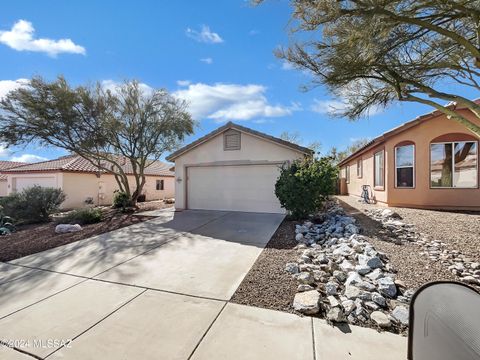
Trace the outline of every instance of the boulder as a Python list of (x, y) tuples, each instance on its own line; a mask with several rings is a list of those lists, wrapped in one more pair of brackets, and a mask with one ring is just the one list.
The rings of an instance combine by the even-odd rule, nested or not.
[(320, 300), (320, 295), (318, 291), (314, 290), (309, 290), (311, 291), (301, 292), (296, 294), (293, 303), (293, 307), (295, 310), (304, 314), (315, 314), (319, 312), (320, 308), (319, 304)]
[(326, 317), (329, 321), (338, 323), (347, 321), (346, 320), (345, 315), (340, 307), (333, 307), (327, 312)]
[(373, 311), (370, 315), (370, 319), (377, 325), (382, 328), (388, 328), (391, 326), (391, 322), (388, 317), (387, 315), (382, 312), (378, 311)]
[(77, 232), (82, 230), (82, 227), (78, 224), (73, 225), (69, 224), (58, 224), (55, 228), (55, 233), (66, 233)]
[(340, 265), (340, 269), (345, 272), (347, 273), (355, 270), (355, 268), (353, 264), (351, 262), (347, 260), (343, 260), (343, 261)]
[(346, 300), (342, 302), (342, 306), (346, 315), (348, 315), (354, 310), (356, 306), (354, 301), (352, 300)]
[(297, 263), (287, 263), (285, 269), (285, 271), (291, 274), (295, 274), (299, 273), (299, 267)]
[(373, 294), (372, 292), (372, 301), (379, 305), (380, 306), (385, 307), (387, 304), (386, 300), (383, 296), (378, 293), (374, 292)]
[(395, 284), (392, 278), (388, 277), (384, 277), (386, 278), (381, 278), (377, 280), (378, 287), (378, 291), (382, 294), (388, 297), (393, 298), (394, 298), (397, 293), (397, 289)]
[(338, 284), (332, 281), (330, 281), (325, 284), (325, 290), (327, 295), (336, 295), (338, 290)]
[(302, 292), (309, 291), (315, 289), (311, 286), (306, 284), (299, 284), (297, 288), (297, 292)]
[(403, 306), (396, 306), (394, 310), (392, 312), (392, 317), (400, 323), (405, 326), (409, 326), (409, 312), (407, 308)]
[(365, 275), (372, 271), (372, 269), (367, 265), (356, 265), (355, 268), (356, 272), (361, 275)]
[(301, 272), (295, 275), (295, 276), (298, 282), (302, 283), (300, 284), (305, 284), (310, 285), (314, 284), (315, 280), (311, 273), (309, 272)]

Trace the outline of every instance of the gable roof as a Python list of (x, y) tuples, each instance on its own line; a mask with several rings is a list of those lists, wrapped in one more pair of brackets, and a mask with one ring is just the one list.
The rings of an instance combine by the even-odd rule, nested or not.
[(273, 142), (281, 146), (287, 147), (305, 154), (311, 155), (315, 152), (310, 149), (293, 143), (258, 131), (236, 124), (232, 122), (229, 122), (224, 125), (211, 132), (187, 145), (179, 149), (166, 157), (167, 161), (174, 161), (174, 159), (198, 146), (203, 143), (224, 132), (227, 130), (232, 129), (258, 137), (268, 141)]
[[(28, 163), (20, 162), (4, 161), (0, 161), (0, 171), (5, 170), (19, 166), (27, 164)], [(6, 180), (6, 175), (2, 174), (0, 174), (0, 181), (2, 180)]]
[[(96, 173), (100, 172), (105, 173), (106, 171), (100, 169), (91, 163), (86, 159), (78, 155), (68, 155), (52, 160), (28, 164), (23, 164), (19, 166), (2, 171), (0, 170), (3, 174), (14, 173), (45, 172), (55, 171), (66, 172), (79, 172)], [(158, 176), (174, 176), (174, 172), (170, 171), (171, 164), (167, 164), (160, 161), (153, 161), (145, 170), (145, 175)], [(122, 168), (126, 174), (134, 174), (130, 163), (126, 161)]]
[[(403, 124), (388, 131), (373, 139), (343, 160), (337, 165), (340, 166), (344, 165), (351, 160), (376, 146), (382, 143), (389, 138), (405, 131), (420, 124), (421, 123), (438, 116), (445, 114), (438, 110), (434, 110), (434, 111), (418, 116), (412, 120), (408, 121)], [(465, 107), (458, 107), (457, 109), (457, 105), (454, 101), (450, 103), (445, 106), (453, 110), (457, 110), (468, 109)], [(475, 102), (480, 104), (480, 99), (476, 99)]]

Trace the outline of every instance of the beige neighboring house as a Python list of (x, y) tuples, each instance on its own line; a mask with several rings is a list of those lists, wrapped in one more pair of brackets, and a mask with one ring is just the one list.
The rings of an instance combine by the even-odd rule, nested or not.
[[(20, 162), (4, 161), (0, 161), (0, 172), (4, 170), (5, 170), (23, 165), (26, 165), (26, 163)], [(8, 196), (7, 195), (7, 175), (5, 174), (0, 173), (0, 197)]]
[(273, 213), (285, 213), (274, 193), (275, 183), (279, 175), (279, 169), (285, 162), (311, 155), (312, 150), (230, 122), (225, 125), (175, 152), (168, 156), (166, 160), (175, 162), (175, 176), (176, 210), (195, 209), (219, 210)]
[[(479, 185), (480, 173), (478, 149), (480, 138), (471, 132), (466, 127), (451, 119), (439, 111), (433, 111), (406, 123), (375, 138), (363, 147), (339, 163), (343, 180), (342, 192), (359, 197), (362, 193), (362, 185), (368, 185), (376, 202), (390, 206), (422, 208), (432, 209), (480, 210), (480, 189)], [(480, 125), (479, 119), (470, 110), (451, 104), (450, 108), (467, 118), (475, 124)]]
[[(6, 193), (9, 194), (36, 185), (47, 187), (59, 188), (63, 190), (67, 197), (61, 207), (65, 209), (85, 207), (89, 199), (96, 205), (108, 205), (112, 204), (114, 192), (118, 187), (113, 174), (102, 171), (85, 159), (77, 155), (68, 155), (53, 160), (23, 165), (1, 171), (1, 175), (6, 178)], [(174, 197), (174, 174), (170, 169), (171, 165), (159, 161), (155, 161), (145, 169), (146, 181), (143, 191), (147, 201)], [(123, 169), (127, 174), (132, 174), (131, 166), (126, 160)], [(129, 179), (132, 187), (135, 183), (133, 175)]]

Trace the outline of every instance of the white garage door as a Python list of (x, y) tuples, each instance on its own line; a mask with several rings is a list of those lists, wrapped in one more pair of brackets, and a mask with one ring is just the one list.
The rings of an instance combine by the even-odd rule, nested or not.
[(26, 188), (31, 187), (35, 185), (38, 185), (42, 187), (47, 187), (56, 188), (56, 182), (55, 177), (26, 177), (24, 178), (15, 178), (15, 189), (18, 193), (19, 192)]
[(246, 165), (244, 166), (227, 166), (193, 167), (188, 167), (187, 198), (187, 205), (189, 209), (223, 210), (238, 211), (261, 212), (274, 213), (285, 213), (274, 193), (275, 182), (279, 174), (279, 169), (277, 165)]

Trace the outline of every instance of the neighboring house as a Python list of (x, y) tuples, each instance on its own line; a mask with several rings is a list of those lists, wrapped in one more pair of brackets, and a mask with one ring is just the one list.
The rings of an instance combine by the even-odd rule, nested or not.
[[(345, 179), (347, 193), (360, 197), (363, 185), (370, 185), (376, 201), (392, 206), (426, 208), (476, 210), (480, 208), (478, 153), (479, 138), (459, 123), (449, 119), (438, 110), (419, 117), (379, 136), (341, 162), (341, 177)], [(468, 109), (458, 107), (454, 110), (461, 114), (480, 126), (480, 121)]]
[[(18, 191), (36, 185), (46, 187), (61, 188), (68, 197), (62, 205), (64, 209), (83, 207), (90, 200), (97, 205), (111, 205), (113, 198), (114, 192), (118, 187), (113, 174), (101, 170), (85, 159), (77, 155), (68, 155), (57, 159), (19, 166), (1, 172), (7, 179), (7, 194)], [(155, 200), (174, 197), (174, 173), (168, 169), (172, 166), (159, 161), (155, 161), (145, 169), (146, 181), (143, 192), (146, 196), (146, 200)], [(133, 174), (129, 162), (125, 158), (123, 169), (127, 174)], [(133, 190), (135, 181), (133, 175), (129, 179)]]
[[(0, 161), (0, 172), (8, 169), (23, 165), (26, 165), (26, 163), (20, 162), (4, 161)], [(4, 174), (0, 174), (0, 197), (3, 197), (7, 195), (7, 176)]]
[(281, 213), (285, 213), (274, 193), (275, 183), (279, 175), (279, 169), (285, 162), (311, 155), (313, 152), (309, 149), (229, 122), (225, 125), (175, 152), (168, 156), (166, 160), (175, 162), (176, 194), (176, 209), (198, 209)]

